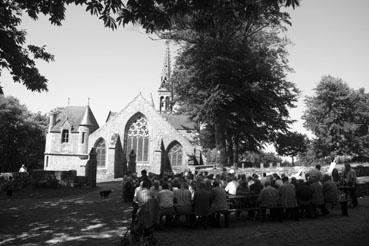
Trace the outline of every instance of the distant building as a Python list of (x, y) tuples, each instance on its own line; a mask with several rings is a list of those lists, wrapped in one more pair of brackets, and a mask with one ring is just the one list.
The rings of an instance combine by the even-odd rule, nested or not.
[(155, 107), (153, 97), (149, 103), (140, 93), (124, 108), (119, 112), (109, 112), (105, 123), (100, 128), (89, 105), (81, 107), (71, 106), (57, 108), (50, 113), (50, 122), (46, 139), (44, 170), (76, 170), (78, 175), (84, 176), (86, 163), (89, 158), (88, 154), (92, 147), (96, 148), (97, 156), (97, 181), (106, 181), (121, 177), (127, 170), (127, 163), (129, 159), (129, 155), (133, 153), (136, 157), (136, 169), (138, 173), (145, 168), (148, 172), (159, 173), (166, 171), (180, 172), (189, 169), (189, 162), (193, 160), (192, 156), (199, 158), (202, 148), (198, 144), (198, 125), (185, 115), (178, 115), (173, 112), (173, 99), (174, 91), (170, 79), (170, 59), (169, 46), (167, 46), (165, 59), (160, 86), (158, 91), (157, 106)]

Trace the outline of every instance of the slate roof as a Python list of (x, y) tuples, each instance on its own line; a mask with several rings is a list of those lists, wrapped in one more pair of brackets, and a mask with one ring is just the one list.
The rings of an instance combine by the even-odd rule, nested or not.
[[(182, 115), (170, 114), (160, 114), (163, 118), (169, 122), (176, 130), (196, 130), (197, 128), (197, 124), (194, 122), (186, 115), (180, 114)], [(107, 122), (111, 119), (116, 115), (119, 113), (117, 112), (115, 112), (109, 111), (106, 121)]]
[(56, 109), (56, 121), (55, 125), (51, 128), (51, 132), (60, 132), (62, 127), (67, 120), (71, 125), (72, 127), (72, 132), (78, 132), (78, 128), (81, 124), (84, 125), (91, 125), (92, 127), (91, 133), (97, 129), (99, 128), (99, 126), (89, 106), (68, 106), (66, 107), (60, 107)]
[(119, 113), (117, 112), (115, 112), (109, 111), (107, 118), (105, 122), (107, 122), (116, 115)]
[(187, 115), (181, 114), (161, 114), (161, 116), (167, 120), (176, 130), (193, 130), (197, 129), (197, 124), (190, 119)]

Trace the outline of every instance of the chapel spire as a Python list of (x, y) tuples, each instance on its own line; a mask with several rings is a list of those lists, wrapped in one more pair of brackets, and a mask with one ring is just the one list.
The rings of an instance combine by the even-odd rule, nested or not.
[(159, 99), (159, 112), (161, 113), (163, 112), (168, 113), (172, 112), (173, 104), (172, 106), (173, 98), (173, 88), (172, 84), (170, 80), (171, 72), (171, 66), (170, 53), (169, 42), (168, 40), (165, 42), (166, 46), (164, 60), (161, 77), (161, 81), (160, 86), (158, 91)]
[(167, 87), (169, 84), (169, 79), (171, 75), (171, 68), (170, 51), (169, 42), (167, 39), (165, 43), (166, 47), (164, 59), (164, 60), (161, 77), (161, 83), (160, 88)]

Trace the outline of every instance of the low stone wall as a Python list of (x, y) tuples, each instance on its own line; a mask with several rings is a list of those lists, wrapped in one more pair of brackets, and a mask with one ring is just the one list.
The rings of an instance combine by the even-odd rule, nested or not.
[(37, 187), (53, 188), (57, 188), (58, 186), (67, 187), (74, 187), (75, 179), (76, 175), (77, 177), (77, 173), (75, 170), (63, 171), (40, 170), (39, 170), (32, 170), (30, 173)]

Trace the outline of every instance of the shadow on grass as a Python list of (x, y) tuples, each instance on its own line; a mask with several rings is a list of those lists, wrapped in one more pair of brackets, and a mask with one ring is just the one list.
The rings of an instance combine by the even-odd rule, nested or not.
[[(126, 229), (130, 222), (129, 219), (131, 210), (129, 206), (123, 203), (118, 192), (119, 184), (108, 184), (96, 189), (78, 193), (68, 193), (68, 196), (61, 197), (62, 192), (52, 198), (48, 196), (41, 196), (40, 199), (24, 199), (0, 200), (0, 245), (17, 245), (21, 244), (34, 245), (51, 245), (55, 244), (70, 245), (113, 245), (119, 241), (119, 237)], [(115, 189), (108, 199), (103, 199), (98, 195), (98, 190), (106, 188)]]

